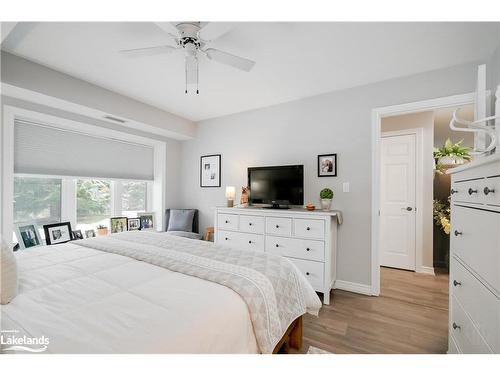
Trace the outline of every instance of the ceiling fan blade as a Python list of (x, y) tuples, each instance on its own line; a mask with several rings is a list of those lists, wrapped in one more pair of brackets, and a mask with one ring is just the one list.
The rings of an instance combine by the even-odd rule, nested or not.
[(155, 22), (156, 25), (168, 34), (175, 38), (178, 38), (179, 36), (179, 31), (173, 22)]
[(173, 52), (179, 48), (168, 45), (164, 45), (162, 46), (158, 46), (139, 48), (134, 49), (120, 50), (119, 52), (124, 55), (132, 57), (150, 56), (160, 54), (168, 54)]
[(201, 28), (200, 32), (199, 30), (199, 35), (203, 40), (208, 41), (213, 41), (230, 31), (230, 30), (236, 26), (236, 23), (226, 22), (209, 22)]
[(210, 48), (205, 51), (208, 58), (216, 61), (220, 63), (225, 64), (244, 71), (248, 72), (252, 69), (256, 62), (254, 61), (224, 52), (216, 49)]

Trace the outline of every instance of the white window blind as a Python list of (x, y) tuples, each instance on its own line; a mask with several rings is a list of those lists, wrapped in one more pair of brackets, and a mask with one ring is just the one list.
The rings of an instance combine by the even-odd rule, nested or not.
[(16, 173), (69, 176), (112, 178), (136, 180), (154, 180), (154, 152), (152, 147), (108, 138), (102, 138), (80, 133), (23, 121), (15, 121), (15, 151), (14, 168)]

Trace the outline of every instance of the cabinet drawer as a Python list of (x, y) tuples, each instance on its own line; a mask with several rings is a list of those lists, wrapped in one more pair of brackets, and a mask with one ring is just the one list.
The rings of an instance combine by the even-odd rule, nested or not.
[(317, 291), (323, 291), (324, 277), (324, 263), (314, 262), (316, 261), (310, 261), (292, 258), (288, 258), (291, 262), (295, 264), (298, 269), (302, 272), (313, 288)]
[(324, 261), (325, 254), (323, 241), (305, 240), (281, 237), (273, 236), (266, 236), (266, 252), (272, 253), (278, 255), (302, 259), (307, 260)]
[(218, 228), (228, 230), (237, 230), (238, 228), (238, 215), (232, 214), (218, 214), (217, 218), (218, 224)]
[(493, 294), (454, 258), (452, 258), (451, 263), (450, 288), (451, 292), (460, 303), (471, 318), (481, 335), (495, 353), (500, 353), (500, 300)]
[(258, 216), (240, 215), (239, 220), (239, 230), (243, 232), (262, 234), (264, 233), (264, 217)]
[(484, 183), (484, 179), (476, 179), (478, 180), (473, 180), (461, 182), (456, 182), (452, 184), (451, 192), (451, 201), (454, 202), (470, 203), (477, 204), (481, 203), (483, 194), (482, 190)]
[(493, 212), (479, 209), (469, 208), (454, 205), (452, 209), (452, 226), (450, 236), (450, 247), (453, 254), (455, 254), (480, 276), (486, 282), (498, 292), (500, 291), (500, 273), (497, 271), (500, 263), (500, 251), (498, 251), (500, 244), (500, 214)]
[(264, 236), (262, 235), (253, 234), (236, 232), (224, 231), (218, 231), (217, 236), (218, 241), (217, 242), (218, 245), (228, 246), (236, 249), (245, 250), (260, 251), (264, 251)]
[(324, 239), (325, 231), (325, 224), (323, 220), (311, 219), (294, 219), (294, 235), (297, 237), (309, 238)]
[(459, 349), (462, 353), (469, 354), (487, 354), (492, 353), (490, 349), (474, 326), (472, 322), (467, 315), (454, 296), (451, 296), (451, 316), (449, 330)]
[(266, 217), (266, 233), (270, 234), (287, 236), (291, 236), (292, 232), (292, 219), (290, 218)]

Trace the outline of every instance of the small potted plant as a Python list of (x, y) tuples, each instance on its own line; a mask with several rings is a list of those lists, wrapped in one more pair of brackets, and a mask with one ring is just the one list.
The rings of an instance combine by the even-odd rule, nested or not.
[(320, 197), (322, 209), (325, 211), (329, 211), (331, 207), (332, 199), (334, 195), (333, 191), (332, 190), (328, 188), (324, 188), (320, 193)]
[(99, 236), (104, 236), (108, 234), (108, 228), (104, 225), (98, 225), (97, 228), (97, 232)]
[(456, 166), (461, 165), (471, 160), (470, 148), (468, 147), (462, 146), (463, 140), (456, 143), (455, 144), (448, 138), (443, 146), (434, 150), (435, 168), (437, 173), (444, 173), (447, 169), (452, 168)]

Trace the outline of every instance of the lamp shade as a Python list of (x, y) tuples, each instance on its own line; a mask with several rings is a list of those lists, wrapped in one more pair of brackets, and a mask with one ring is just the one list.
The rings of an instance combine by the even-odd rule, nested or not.
[(235, 187), (233, 186), (226, 186), (226, 192), (225, 194), (226, 198), (230, 200), (234, 200), (235, 196)]

